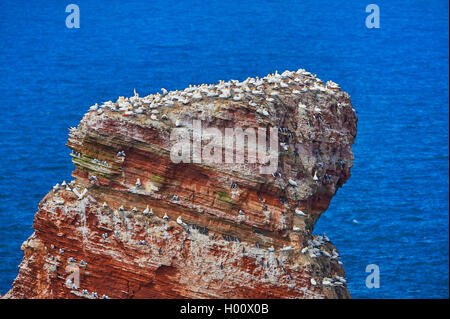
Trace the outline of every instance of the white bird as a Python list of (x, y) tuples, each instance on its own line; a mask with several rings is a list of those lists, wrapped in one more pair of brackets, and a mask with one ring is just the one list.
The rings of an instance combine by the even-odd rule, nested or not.
[(181, 216), (179, 216), (176, 221), (177, 221), (178, 224), (184, 227), (187, 227), (187, 224), (182, 221)]
[(176, 119), (175, 125), (177, 126), (175, 127), (180, 127), (181, 126), (181, 122), (180, 119)]
[(165, 212), (165, 215), (163, 217), (164, 220), (168, 220), (169, 218), (167, 214)]
[(310, 281), (313, 286), (316, 286), (317, 283), (312, 277)]
[(96, 104), (91, 106), (89, 109), (89, 111), (93, 111), (97, 110), (98, 106), (97, 102)]
[(60, 186), (58, 182), (54, 187), (53, 185), (53, 190), (55, 191), (59, 189)]
[(330, 286), (332, 285), (331, 281), (327, 278), (324, 278), (322, 282), (323, 285), (326, 286)]
[(109, 206), (105, 203), (107, 202), (103, 202), (102, 206), (103, 208), (107, 208)]
[(297, 182), (291, 179), (288, 180), (288, 181), (290, 185), (294, 186), (298, 186)]
[(80, 194), (76, 188), (72, 188), (74, 189), (71, 191), (73, 191), (76, 196), (77, 194), (77, 196), (79, 200), (83, 199), (83, 198), (87, 192), (87, 190), (85, 187), (82, 193)]
[(306, 216), (306, 214), (304, 212), (299, 209), (295, 209), (296, 216), (297, 215), (302, 216)]
[(161, 88), (161, 90), (163, 93), (163, 95), (165, 95), (169, 92), (164, 88)]
[(268, 251), (273, 252), (275, 250), (273, 246), (272, 245), (269, 249), (268, 247)]
[(145, 210), (143, 212), (144, 215), (148, 215), (148, 214), (150, 210), (149, 211), (149, 206), (147, 205)]
[(295, 226), (293, 227), (293, 231), (298, 232), (302, 231), (301, 230), (299, 227)]
[(201, 100), (202, 98), (202, 96), (200, 92), (197, 92), (193, 94), (192, 97), (193, 99), (197, 100)]
[(315, 171), (313, 179), (314, 181), (318, 181), (317, 172), (318, 171)]
[(139, 178), (137, 178), (136, 183), (136, 187), (141, 187), (142, 186), (141, 182)]

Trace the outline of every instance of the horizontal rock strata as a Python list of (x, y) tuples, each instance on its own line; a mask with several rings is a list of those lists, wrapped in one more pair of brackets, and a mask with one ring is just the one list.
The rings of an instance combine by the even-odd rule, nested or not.
[[(22, 246), (24, 256), (18, 276), (5, 298), (350, 298), (338, 251), (326, 236), (312, 235), (314, 225), (338, 189), (348, 180), (353, 162), (352, 146), (356, 133), (356, 116), (348, 95), (332, 82), (324, 83), (309, 72), (300, 70), (239, 81), (221, 81), (217, 84), (192, 86), (182, 91), (165, 91), (144, 97), (134, 96), (92, 106), (76, 128), (71, 128), (68, 143), (75, 168), (72, 182), (58, 184), (41, 201), (33, 225), (35, 231)], [(222, 132), (227, 128), (276, 128), (278, 132), (277, 169), (271, 174), (261, 174), (259, 163), (252, 163), (248, 157), (244, 163), (176, 163), (170, 158), (175, 142), (170, 136), (178, 128), (184, 128), (190, 133), (194, 132), (194, 119), (201, 124), (202, 133), (213, 127)]]

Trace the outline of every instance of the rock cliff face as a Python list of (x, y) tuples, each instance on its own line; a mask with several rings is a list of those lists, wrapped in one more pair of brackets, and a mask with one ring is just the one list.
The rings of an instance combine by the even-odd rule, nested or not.
[[(143, 97), (135, 96), (93, 106), (77, 127), (71, 129), (68, 142), (75, 168), (72, 182), (58, 184), (41, 200), (33, 225), (35, 231), (22, 246), (24, 256), (18, 276), (5, 298), (349, 298), (344, 272), (336, 249), (326, 236), (311, 235), (314, 225), (338, 189), (348, 180), (353, 162), (352, 146), (356, 133), (356, 116), (348, 95), (332, 82), (324, 83), (308, 72), (300, 70), (296, 72), (275, 73), (262, 78), (249, 78), (243, 82), (233, 81), (210, 85), (192, 86), (182, 91), (163, 92)], [(262, 175), (258, 162), (252, 163), (249, 155), (243, 163), (205, 162), (176, 163), (171, 156), (176, 142), (170, 135), (178, 129), (184, 129), (195, 137), (195, 119), (204, 132), (213, 128), (223, 133), (225, 128), (277, 128), (277, 167), (272, 173)], [(248, 138), (247, 152), (254, 143)], [(207, 144), (202, 134), (202, 149)]]

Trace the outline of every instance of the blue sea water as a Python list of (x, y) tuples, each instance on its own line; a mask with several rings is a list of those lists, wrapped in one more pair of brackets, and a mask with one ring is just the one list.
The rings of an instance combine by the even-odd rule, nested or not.
[[(316, 1), (237, 0), (225, 1), (184, 1), (163, 0), (97, 1), (73, 0), (80, 8), (80, 29), (68, 29), (65, 25), (67, 1), (37, 1), (1, 0), (0, 5), (0, 237), (0, 293), (4, 294), (12, 284), (22, 257), (20, 246), (32, 232), (32, 221), (39, 201), (55, 183), (70, 179), (73, 168), (66, 143), (69, 126), (76, 126), (89, 106), (94, 103), (132, 94), (134, 88), (142, 94), (154, 93), (161, 88), (181, 89), (189, 85), (265, 75), (276, 70), (305, 68), (324, 80), (333, 80), (350, 94), (359, 119), (357, 140), (354, 146), (355, 161), (351, 179), (340, 189), (316, 227), (315, 233), (326, 232), (339, 250), (345, 265), (349, 289), (354, 298), (449, 298), (449, 92), (448, 1), (382, 1), (378, 0)], [(365, 28), (366, 6), (374, 1), (380, 7), (381, 29)], [(368, 289), (365, 284), (368, 264), (377, 264), (380, 270), (380, 288)]]

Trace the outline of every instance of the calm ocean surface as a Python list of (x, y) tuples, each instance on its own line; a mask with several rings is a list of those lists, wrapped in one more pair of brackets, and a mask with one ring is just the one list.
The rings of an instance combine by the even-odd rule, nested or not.
[[(449, 92), (448, 1), (376, 1), (381, 10), (381, 29), (365, 28), (365, 7), (374, 1), (170, 1), (44, 1), (34, 2), (1, 0), (0, 5), (0, 186), (0, 294), (6, 293), (17, 274), (22, 255), (21, 244), (33, 231), (31, 227), (38, 203), (55, 183), (70, 179), (73, 168), (66, 143), (69, 126), (76, 126), (91, 104), (132, 94), (134, 87), (141, 95), (156, 92), (161, 88), (182, 89), (188, 85), (265, 75), (276, 70), (306, 68), (324, 81), (333, 80), (350, 94), (359, 119), (357, 140), (354, 146), (355, 161), (351, 179), (340, 189), (316, 227), (315, 233), (326, 232), (342, 254), (351, 294), (355, 298), (449, 298)], [(81, 29), (65, 28), (65, 5), (78, 3), (81, 14)], [(367, 264), (377, 264), (380, 269), (380, 289), (368, 289), (365, 285)]]

